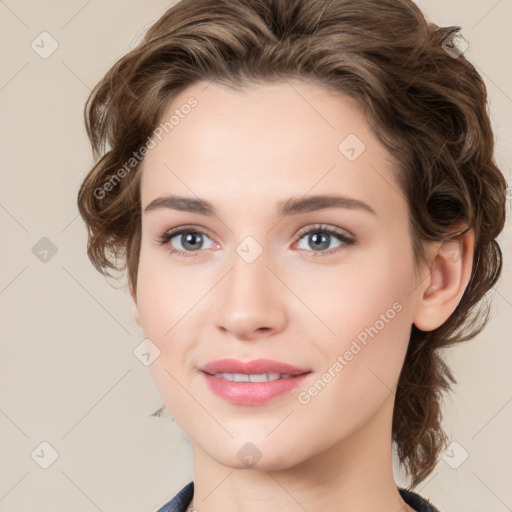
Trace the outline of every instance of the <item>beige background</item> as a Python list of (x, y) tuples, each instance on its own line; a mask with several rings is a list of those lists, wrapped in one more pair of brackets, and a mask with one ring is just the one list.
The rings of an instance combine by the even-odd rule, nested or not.
[[(0, 367), (0, 511), (154, 512), (192, 478), (191, 444), (172, 420), (148, 416), (162, 404), (147, 369), (132, 353), (144, 337), (132, 317), (132, 307), (126, 290), (113, 288), (90, 264), (86, 255), (86, 232), (75, 205), (78, 186), (93, 162), (83, 123), (83, 107), (91, 88), (117, 59), (133, 46), (144, 29), (157, 19), (171, 3), (163, 0), (71, 0), (64, 1), (0, 0), (0, 39), (2, 59), (0, 70), (0, 227), (2, 235), (0, 278), (0, 316), (2, 333)], [(416, 489), (444, 512), (503, 512), (512, 510), (512, 406), (510, 320), (512, 313), (510, 218), (501, 240), (506, 260), (503, 277), (490, 295), (495, 304), (490, 324), (481, 336), (446, 355), (460, 384), (446, 402), (445, 424), (454, 444), (431, 476)], [(497, 160), (510, 182), (512, 157), (512, 75), (509, 56), (512, 48), (512, 0), (438, 0), (419, 3), (429, 17), (441, 25), (460, 24), (470, 45), (466, 53), (485, 78), (490, 95), (491, 112), (497, 139)], [(58, 44), (57, 50), (45, 60), (30, 45), (45, 30)], [(46, 470), (39, 466), (51, 463), (52, 449), (59, 455)], [(45, 50), (52, 48), (47, 35)], [(397, 483), (403, 482), (397, 471)]]

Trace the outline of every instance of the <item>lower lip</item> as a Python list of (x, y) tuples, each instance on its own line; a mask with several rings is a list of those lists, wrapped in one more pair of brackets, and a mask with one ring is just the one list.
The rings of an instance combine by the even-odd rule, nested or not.
[(304, 374), (294, 377), (265, 382), (236, 382), (210, 375), (202, 372), (211, 391), (220, 397), (236, 405), (261, 405), (267, 403), (278, 396), (297, 387), (310, 373)]

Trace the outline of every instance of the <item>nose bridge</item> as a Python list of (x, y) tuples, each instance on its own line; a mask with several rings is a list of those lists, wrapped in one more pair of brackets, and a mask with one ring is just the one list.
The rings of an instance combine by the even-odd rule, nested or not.
[(286, 316), (283, 304), (282, 290), (276, 278), (266, 265), (272, 268), (270, 253), (253, 237), (247, 236), (237, 245), (230, 261), (230, 271), (223, 281), (221, 292), (217, 297), (216, 312), (216, 323), (218, 327), (226, 330), (239, 337), (251, 337), (256, 331), (281, 329)]
[(231, 260), (232, 266), (232, 270), (229, 278), (231, 291), (241, 293), (249, 292), (251, 288), (256, 291), (260, 284), (268, 288), (270, 271), (268, 270), (267, 265), (271, 265), (269, 258), (269, 252), (258, 242), (253, 237), (248, 236), (235, 247), (235, 251)]

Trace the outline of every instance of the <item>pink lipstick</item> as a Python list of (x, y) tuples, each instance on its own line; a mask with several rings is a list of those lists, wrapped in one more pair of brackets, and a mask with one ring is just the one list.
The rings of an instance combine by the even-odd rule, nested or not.
[(209, 363), (199, 368), (205, 377), (207, 384), (212, 392), (218, 396), (234, 404), (241, 405), (261, 405), (270, 401), (276, 397), (298, 386), (311, 371), (284, 363), (266, 359), (259, 359), (247, 362), (231, 359), (221, 359)]

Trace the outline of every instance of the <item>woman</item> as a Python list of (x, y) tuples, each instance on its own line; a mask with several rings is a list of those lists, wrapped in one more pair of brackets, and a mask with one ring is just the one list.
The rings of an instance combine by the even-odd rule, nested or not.
[[(433, 505), (412, 490), (431, 473), (448, 441), (441, 425), (442, 392), (456, 382), (440, 350), (475, 336), (486, 322), (480, 301), (500, 276), (502, 261), (496, 238), (504, 227), (506, 182), (493, 159), (493, 141), (484, 82), (457, 45), (457, 27), (441, 28), (427, 22), (414, 3), (404, 0), (183, 0), (168, 10), (148, 31), (143, 41), (114, 65), (91, 93), (86, 110), (86, 125), (97, 162), (81, 186), (77, 204), (89, 230), (88, 256), (100, 272), (126, 268), (137, 323), (141, 326), (152, 361), (150, 369), (165, 406), (194, 444), (194, 481), (158, 511), (249, 511), (278, 510), (437, 511)], [(409, 489), (396, 487), (392, 469), (392, 447), (411, 481)]]

